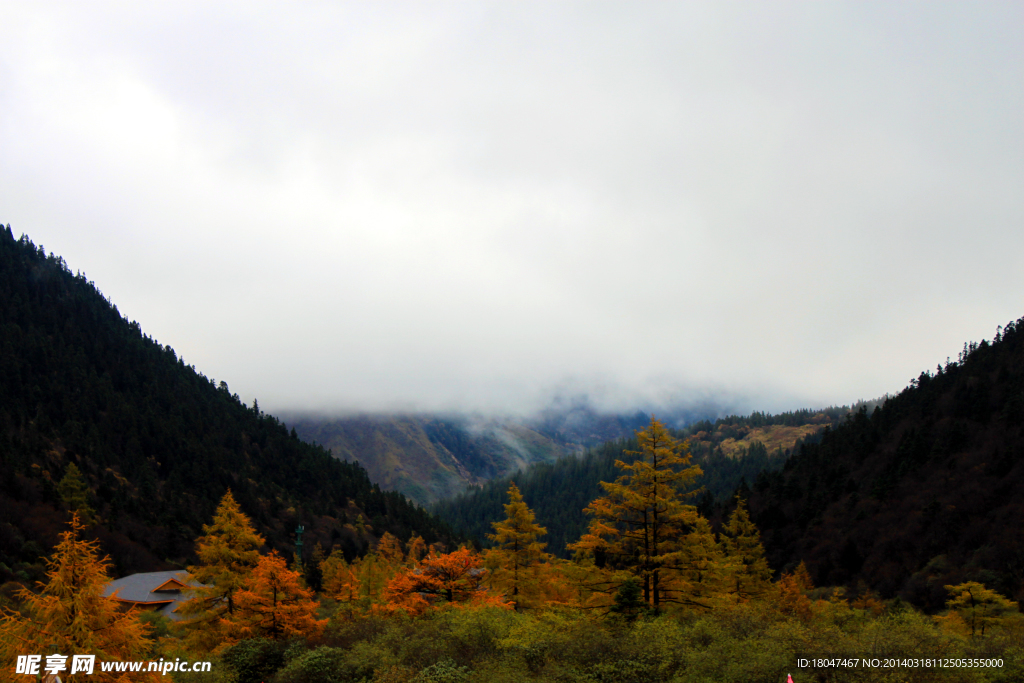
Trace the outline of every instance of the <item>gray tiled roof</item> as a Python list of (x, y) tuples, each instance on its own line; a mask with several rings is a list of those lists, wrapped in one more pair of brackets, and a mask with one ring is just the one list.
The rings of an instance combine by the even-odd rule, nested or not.
[(154, 591), (172, 578), (186, 585), (197, 586), (201, 585), (194, 582), (188, 572), (181, 570), (133, 574), (110, 582), (104, 590), (103, 595), (108, 597), (116, 595), (117, 599), (141, 603), (172, 601), (156, 611), (172, 619), (177, 620), (181, 617), (173, 612), (179, 605), (187, 599), (187, 595), (178, 590), (164, 591)]

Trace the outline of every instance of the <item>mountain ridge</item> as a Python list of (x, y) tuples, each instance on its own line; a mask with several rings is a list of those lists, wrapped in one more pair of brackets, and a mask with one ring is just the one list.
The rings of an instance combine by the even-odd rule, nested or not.
[(860, 581), (886, 598), (898, 596), (929, 609), (941, 609), (947, 596), (943, 586), (976, 580), (1020, 601), (1024, 600), (1024, 440), (1024, 322), (1023, 318), (999, 328), (993, 341), (967, 342), (956, 360), (920, 374), (902, 392), (885, 400), (875, 411), (859, 410), (843, 424), (824, 433), (820, 443), (804, 445), (780, 471), (765, 474), (754, 482), (749, 500), (751, 515), (761, 529), (770, 562), (779, 570), (804, 560), (817, 584), (856, 586)]
[(84, 275), (73, 273), (61, 257), (47, 253), (24, 235), (16, 241), (9, 226), (0, 229), (0, 510), (0, 581), (38, 579), (39, 559), (55, 543), (68, 515), (56, 485), (75, 463), (100, 522), (91, 529), (121, 573), (172, 568), (188, 564), (194, 543), (228, 487), (271, 546), (290, 556), (294, 550), (293, 529), (299, 524), (307, 528), (306, 547), (339, 545), (351, 558), (367, 549), (386, 530), (404, 538), (417, 532), (431, 540), (450, 538), (443, 524), (396, 492), (384, 491), (370, 480), (362, 466), (333, 458), (324, 448), (303, 443), (276, 418), (241, 402), (224, 381), (216, 385), (166, 346), (144, 334), (138, 322), (126, 320), (117, 309)]

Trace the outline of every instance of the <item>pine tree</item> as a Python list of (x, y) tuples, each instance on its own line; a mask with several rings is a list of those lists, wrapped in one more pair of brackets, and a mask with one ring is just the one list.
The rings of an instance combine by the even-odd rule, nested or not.
[(187, 631), (186, 641), (190, 648), (200, 651), (210, 651), (223, 648), (224, 640), (222, 632), (225, 626), (224, 619), (233, 615), (235, 608), (235, 594), (242, 589), (260, 559), (258, 549), (265, 541), (253, 528), (249, 518), (243, 513), (229, 490), (222, 499), (216, 511), (211, 525), (203, 525), (205, 535), (196, 540), (196, 552), (201, 564), (188, 567), (194, 581), (202, 585), (191, 591), (193, 597), (177, 610), (188, 619), (180, 625)]
[(233, 613), (225, 617), (228, 624), (229, 640), (257, 638), (284, 639), (298, 637), (315, 637), (322, 632), (327, 620), (316, 620), (317, 603), (313, 599), (312, 592), (301, 586), (299, 573), (287, 568), (286, 562), (275, 550), (268, 555), (261, 557), (243, 589), (235, 593), (234, 600), (236, 605)]
[(767, 563), (758, 528), (750, 519), (745, 502), (742, 498), (737, 497), (737, 505), (722, 532), (722, 542), (724, 546), (729, 575), (727, 591), (738, 601), (745, 601), (763, 596), (769, 591), (772, 572)]
[(89, 504), (89, 490), (78, 467), (73, 462), (68, 465), (64, 476), (57, 485), (57, 491), (62, 501), (69, 511), (78, 514), (79, 519), (84, 525), (89, 526), (95, 522), (95, 511)]
[[(631, 464), (616, 459), (615, 466), (624, 472), (614, 483), (600, 482), (607, 495), (592, 502), (585, 510), (594, 517), (587, 534), (569, 548), (593, 553), (613, 567), (625, 568), (642, 580), (644, 601), (655, 612), (660, 610), (663, 599), (668, 597), (663, 590), (664, 569), (675, 564), (682, 538), (697, 519), (696, 509), (682, 500), (696, 491), (687, 490), (702, 473), (699, 467), (691, 465), (688, 445), (673, 438), (661, 423), (652, 416), (651, 424), (645, 430), (636, 432), (641, 451), (626, 451), (637, 458)], [(621, 582), (611, 579), (606, 590), (614, 592)]]
[(321, 544), (317, 542), (312, 552), (310, 561), (304, 566), (305, 574), (305, 579), (307, 586), (319, 593), (323, 587), (323, 582), (322, 563), (325, 561), (324, 550)]
[(97, 660), (89, 680), (103, 683), (160, 679), (154, 674), (102, 672), (99, 662), (145, 659), (152, 644), (136, 610), (123, 611), (115, 600), (102, 596), (109, 579), (110, 558), (100, 559), (97, 551), (98, 541), (85, 541), (80, 538), (84, 527), (74, 513), (68, 530), (61, 534), (61, 540), (47, 564), (47, 582), (39, 584), (38, 594), (22, 588), (17, 595), (22, 602), (22, 614), (4, 609), (0, 613), (0, 664), (5, 672), (14, 672), (17, 655), (55, 653), (68, 656), (66, 675), (71, 669), (71, 654), (95, 654)]
[(640, 611), (644, 609), (646, 605), (642, 598), (642, 590), (639, 583), (636, 578), (631, 576), (620, 585), (614, 597), (614, 603), (609, 611), (614, 614), (619, 614), (627, 620), (632, 622), (639, 615)]
[(546, 544), (537, 541), (538, 537), (546, 534), (546, 529), (536, 524), (534, 512), (526, 505), (518, 488), (513, 481), (508, 491), (509, 503), (504, 506), (506, 517), (505, 521), (492, 523), (495, 533), (487, 535), (488, 539), (494, 542), (496, 547), (489, 555), (497, 560), (498, 569), (494, 577), (497, 582), (511, 588), (512, 603), (519, 608), (521, 587), (526, 579), (528, 570), (544, 558), (543, 550)]

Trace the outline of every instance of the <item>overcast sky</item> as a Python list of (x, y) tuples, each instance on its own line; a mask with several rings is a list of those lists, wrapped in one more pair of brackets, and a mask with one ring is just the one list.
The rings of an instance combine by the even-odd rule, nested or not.
[(850, 402), (900, 390), (916, 375), (1024, 313), (1024, 2), (679, 3), (667, 2), (42, 3), (5, 1), (0, 7), (0, 219), (88, 275), (128, 318), (204, 372), (265, 409), (403, 409), (530, 410), (557, 393), (587, 392), (617, 406), (721, 394), (745, 407), (770, 410)]

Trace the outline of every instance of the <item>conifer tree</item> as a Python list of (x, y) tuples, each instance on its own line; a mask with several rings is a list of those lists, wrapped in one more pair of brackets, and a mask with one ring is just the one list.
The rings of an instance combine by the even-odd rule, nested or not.
[(397, 568), (404, 563), (405, 559), (401, 541), (389, 532), (385, 532), (379, 541), (376, 551), (378, 555), (384, 562)]
[(152, 644), (136, 610), (123, 611), (115, 600), (102, 596), (109, 579), (110, 558), (99, 559), (97, 550), (98, 542), (81, 540), (83, 525), (74, 513), (68, 530), (61, 534), (61, 540), (47, 564), (47, 582), (39, 584), (39, 593), (21, 589), (18, 594), (23, 606), (21, 613), (3, 609), (0, 613), (0, 666), (4, 672), (14, 672), (16, 656), (31, 654), (59, 654), (67, 656), (65, 676), (71, 672), (73, 654), (96, 654), (93, 674), (87, 678), (98, 683), (160, 680), (155, 674), (102, 672), (100, 662), (145, 659)]
[(537, 541), (538, 537), (547, 533), (546, 529), (535, 523), (535, 513), (526, 505), (516, 484), (512, 482), (508, 491), (509, 503), (504, 506), (506, 517), (504, 521), (491, 523), (495, 532), (486, 536), (495, 543), (495, 548), (489, 555), (496, 559), (498, 568), (494, 578), (500, 583), (510, 587), (513, 604), (518, 608), (520, 604), (521, 587), (526, 579), (528, 570), (544, 558), (543, 550), (546, 544)]
[(346, 562), (343, 552), (337, 548), (321, 565), (323, 580), (323, 592), (329, 597), (341, 603), (350, 612), (360, 598), (360, 580), (355, 570)]
[(360, 590), (361, 601), (367, 609), (384, 600), (384, 592), (389, 580), (395, 576), (399, 568), (389, 563), (376, 552), (371, 552), (366, 555), (357, 559), (352, 563), (352, 567), (355, 572)]
[(806, 593), (815, 587), (805, 564), (802, 560), (798, 567), (792, 572), (785, 573), (781, 576), (778, 584), (779, 594), (779, 611), (784, 614), (794, 615), (806, 620), (811, 617), (811, 603)]
[[(682, 538), (697, 519), (696, 508), (683, 503), (684, 498), (696, 492), (688, 489), (702, 472), (698, 466), (691, 465), (688, 445), (672, 437), (661, 422), (652, 417), (651, 423), (645, 430), (636, 432), (641, 451), (626, 451), (637, 458), (630, 464), (616, 459), (615, 466), (624, 472), (614, 483), (600, 482), (607, 495), (592, 502), (585, 510), (594, 517), (587, 533), (577, 543), (569, 545), (570, 550), (582, 550), (603, 556), (611, 566), (625, 568), (642, 580), (644, 602), (656, 612), (661, 608), (662, 600), (668, 597), (663, 590), (664, 569), (676, 563)], [(614, 592), (620, 583), (610, 579), (608, 590)]]
[(427, 544), (421, 536), (415, 535), (410, 540), (407, 545), (408, 552), (407, 556), (409, 561), (414, 563), (420, 561), (428, 552)]
[(690, 531), (684, 538), (679, 550), (668, 558), (667, 567), (674, 571), (665, 593), (670, 595), (673, 601), (703, 611), (712, 609), (724, 590), (726, 581), (726, 568), (722, 550), (707, 519), (701, 516), (697, 516)]
[(323, 585), (322, 563), (325, 559), (323, 546), (317, 541), (312, 553), (310, 561), (304, 567), (304, 576), (307, 586), (317, 592), (321, 592)]
[(614, 603), (610, 610), (611, 613), (620, 615), (629, 621), (633, 621), (646, 606), (642, 598), (642, 591), (639, 583), (635, 577), (629, 576), (619, 587), (614, 597)]
[(228, 624), (229, 640), (257, 638), (282, 639), (298, 637), (314, 637), (322, 632), (327, 620), (315, 620), (317, 604), (313, 599), (312, 592), (301, 586), (299, 572), (287, 568), (286, 562), (275, 550), (268, 555), (261, 557), (244, 588), (234, 595), (236, 605), (233, 613), (224, 617)]
[(767, 563), (758, 528), (750, 519), (745, 502), (742, 498), (737, 497), (737, 505), (722, 531), (722, 542), (724, 547), (729, 576), (727, 592), (738, 601), (745, 601), (763, 596), (769, 591), (772, 572)]
[(220, 648), (223, 643), (224, 619), (231, 616), (235, 609), (235, 594), (243, 588), (250, 574), (260, 561), (258, 550), (264, 543), (264, 539), (253, 529), (250, 519), (241, 510), (229, 489), (220, 502), (211, 525), (204, 525), (204, 536), (197, 539), (196, 552), (201, 564), (188, 567), (193, 581), (200, 585), (191, 591), (193, 597), (177, 610), (188, 619), (180, 625), (187, 631), (186, 641), (191, 648), (201, 651), (208, 651)]
[(68, 464), (65, 474), (57, 485), (57, 491), (62, 501), (70, 512), (77, 513), (80, 521), (83, 525), (88, 526), (95, 522), (95, 511), (89, 504), (89, 490), (78, 467), (73, 462)]

